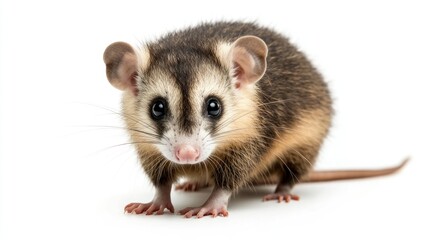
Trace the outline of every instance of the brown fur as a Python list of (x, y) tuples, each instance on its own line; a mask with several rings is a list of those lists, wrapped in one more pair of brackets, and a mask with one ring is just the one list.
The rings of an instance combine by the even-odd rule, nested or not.
[[(276, 137), (272, 146), (263, 156), (261, 161), (252, 173), (252, 179), (259, 177), (269, 170), (269, 168), (279, 162), (276, 161), (285, 161), (284, 164), (288, 167), (287, 165), (295, 165), (295, 162), (287, 162), (288, 158), (282, 156), (286, 156), (290, 153), (302, 154), (297, 149), (304, 146), (308, 146), (307, 149), (314, 149), (314, 151), (318, 152), (320, 146), (327, 132), (329, 126), (330, 120), (326, 114), (318, 109), (314, 111), (303, 114), (299, 121), (294, 124), (290, 129), (285, 129)], [(297, 163), (302, 162), (302, 164), (307, 165), (308, 171), (312, 166), (315, 160), (314, 158), (308, 158), (302, 155), (300, 160)]]
[[(205, 179), (212, 179), (217, 186), (227, 189), (235, 190), (242, 186), (250, 183), (255, 177), (268, 175), (273, 171), (291, 175), (298, 181), (311, 167), (330, 125), (331, 111), (329, 93), (320, 76), (302, 54), (289, 44), (287, 39), (268, 29), (245, 23), (218, 23), (212, 25), (208, 24), (168, 35), (155, 43), (143, 47), (137, 52), (140, 66), (138, 70), (137, 87), (139, 95), (136, 97), (126, 92), (123, 99), (123, 111), (125, 121), (130, 132), (130, 136), (136, 147), (143, 167), (156, 186), (176, 180), (182, 176), (194, 178), (199, 176)], [(220, 132), (229, 133), (219, 138), (219, 143), (210, 157), (204, 163), (188, 166), (177, 165), (168, 161), (150, 144), (144, 143), (152, 138), (133, 130), (141, 129), (154, 135), (159, 134), (164, 128), (153, 129), (146, 127), (152, 121), (141, 109), (154, 93), (177, 98), (172, 105), (173, 112), (196, 111), (187, 107), (199, 104), (186, 94), (202, 94), (205, 90), (210, 73), (214, 76), (212, 82), (220, 81), (222, 73), (227, 73), (226, 53), (233, 41), (244, 35), (254, 35), (263, 39), (268, 46), (267, 69), (263, 78), (253, 86), (235, 92), (225, 89), (221, 94), (225, 103), (225, 117), (219, 121), (218, 125), (230, 121)], [(172, 86), (169, 78), (179, 79), (183, 78), (184, 82), (179, 85), (163, 92), (164, 86)], [(186, 65), (194, 67), (187, 72), (182, 68), (174, 70), (183, 61), (199, 61)], [(196, 124), (194, 118), (189, 118), (188, 123), (183, 126), (185, 131), (192, 131), (188, 124)], [(164, 70), (171, 68), (171, 75)], [(202, 33), (198, 32), (204, 29), (209, 30)], [(256, 44), (255, 51), (260, 50)], [(160, 57), (165, 53), (165, 58)]]
[[(333, 112), (332, 102), (328, 88), (321, 76), (304, 55), (283, 36), (270, 29), (252, 23), (234, 22), (205, 23), (195, 27), (168, 34), (155, 42), (142, 46), (139, 51), (135, 51), (138, 66), (134, 73), (123, 71), (121, 79), (132, 79), (126, 85), (117, 81), (124, 55), (132, 53), (127, 44), (114, 44), (120, 54), (114, 52), (106, 62), (108, 77), (112, 84), (121, 89), (128, 88), (123, 97), (123, 116), (143, 167), (155, 186), (170, 184), (181, 177), (186, 177), (204, 182), (211, 182), (218, 188), (229, 190), (236, 190), (243, 186), (275, 178), (279, 180), (280, 185), (292, 186), (301, 180), (310, 172), (329, 129)], [(179, 165), (165, 158), (152, 142), (162, 140), (164, 133), (190, 135), (207, 130), (217, 142), (216, 148), (205, 161), (192, 165)], [(255, 63), (255, 74), (248, 74), (248, 82), (236, 83), (231, 73), (229, 58), (236, 53), (243, 57), (236, 60), (250, 66)], [(200, 112), (206, 97), (213, 95), (217, 96), (223, 104), (223, 116), (215, 122), (202, 117)], [(170, 113), (164, 121), (154, 122), (149, 115), (151, 101), (158, 96), (167, 99)], [(230, 50), (236, 40), (249, 34), (258, 37), (264, 41), (244, 37), (235, 52)], [(237, 69), (236, 71), (247, 71), (247, 69)], [(245, 56), (253, 56), (253, 61)], [(261, 78), (257, 76), (265, 72)], [(244, 88), (241, 84), (248, 84)]]

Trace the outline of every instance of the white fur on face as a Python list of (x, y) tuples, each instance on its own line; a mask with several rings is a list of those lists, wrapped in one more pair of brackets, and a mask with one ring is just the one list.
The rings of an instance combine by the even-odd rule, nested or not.
[[(187, 135), (179, 134), (174, 129), (170, 129), (164, 133), (164, 137), (161, 141), (163, 145), (157, 145), (159, 150), (165, 158), (175, 163), (182, 164), (195, 164), (203, 161), (207, 159), (211, 154), (215, 148), (215, 144), (212, 143), (212, 139), (210, 135), (207, 131), (203, 130), (201, 125), (198, 130), (191, 135)], [(193, 146), (199, 150), (200, 154), (196, 161), (191, 162), (187, 162), (179, 161), (176, 156), (175, 151), (176, 147), (181, 145), (189, 145)]]
[[(228, 145), (228, 142), (245, 140), (249, 134), (252, 135), (256, 130), (254, 124), (256, 104), (254, 99), (255, 95), (255, 90), (253, 87), (246, 90), (238, 90), (232, 87), (232, 82), (228, 74), (211, 65), (200, 65), (189, 91), (190, 102), (192, 111), (186, 114), (191, 117), (196, 123), (194, 127), (189, 133), (182, 130), (179, 123), (183, 115), (181, 107), (182, 97), (181, 90), (173, 82), (170, 75), (159, 71), (151, 74), (151, 79), (138, 88), (142, 91), (141, 108), (145, 111), (140, 111), (140, 120), (153, 126), (153, 128), (148, 130), (156, 134), (156, 127), (151, 118), (148, 109), (151, 100), (158, 97), (162, 97), (168, 101), (168, 107), (171, 117), (165, 124), (165, 130), (159, 144), (153, 144), (166, 159), (178, 164), (195, 164), (206, 160), (219, 147)], [(208, 118), (205, 111), (207, 103), (206, 102), (209, 96), (218, 97), (221, 103), (222, 115), (215, 125), (220, 126), (214, 134), (210, 133), (213, 119)], [(199, 150), (199, 156), (195, 161), (189, 162), (181, 162), (176, 156), (176, 149), (184, 145), (189, 145)]]
[(232, 64), (231, 59), (231, 50), (232, 44), (227, 42), (219, 42), (215, 48), (215, 53), (220, 62), (223, 66), (224, 67), (228, 69), (230, 68)]
[[(193, 120), (197, 123), (190, 133), (184, 133), (178, 124), (180, 121), (179, 117), (183, 116), (181, 105), (183, 97), (180, 90), (172, 81), (173, 81), (169, 75), (160, 71), (151, 74), (151, 79), (144, 84), (140, 81), (139, 89), (145, 96), (141, 98), (141, 109), (145, 109), (140, 111), (139, 118), (142, 121), (153, 126), (153, 128), (149, 127), (146, 131), (152, 134), (157, 134), (155, 125), (150, 117), (150, 113), (146, 109), (150, 109), (151, 100), (158, 97), (166, 99), (168, 103), (168, 110), (171, 114), (171, 118), (165, 125), (165, 130), (159, 144), (153, 144), (165, 158), (175, 163), (182, 164), (194, 164), (206, 160), (216, 148), (216, 143), (214, 142), (209, 129), (211, 124), (203, 112), (204, 107), (208, 96), (223, 96), (227, 85), (224, 77), (220, 78), (220, 73), (216, 73), (210, 69), (206, 68), (197, 75), (189, 95), (190, 97), (189, 101), (192, 106), (192, 112), (185, 113), (192, 116)], [(199, 150), (199, 157), (193, 162), (181, 162), (177, 159), (175, 151), (180, 145), (190, 145)]]
[[(207, 66), (200, 66), (191, 89), (189, 89), (190, 93), (190, 97), (189, 101), (192, 106), (192, 112), (186, 114), (191, 114), (197, 124), (190, 134), (186, 134), (181, 131), (177, 123), (179, 121), (178, 117), (184, 115), (179, 108), (170, 109), (174, 119), (168, 123), (167, 131), (164, 134), (163, 144), (158, 147), (161, 153), (168, 159), (176, 163), (184, 164), (176, 158), (175, 151), (175, 147), (182, 145), (190, 145), (198, 149), (200, 152), (199, 156), (196, 161), (191, 163), (192, 164), (198, 163), (206, 160), (213, 152), (217, 146), (209, 129), (211, 124), (208, 119), (205, 112), (202, 112), (206, 105), (206, 101), (209, 96), (220, 96), (222, 101), (224, 96), (229, 89), (229, 85), (225, 77), (221, 75), (221, 73)], [(229, 108), (230, 106), (226, 103), (221, 103), (226, 105), (220, 107), (224, 108)], [(182, 96), (181, 95), (177, 98), (181, 100)]]

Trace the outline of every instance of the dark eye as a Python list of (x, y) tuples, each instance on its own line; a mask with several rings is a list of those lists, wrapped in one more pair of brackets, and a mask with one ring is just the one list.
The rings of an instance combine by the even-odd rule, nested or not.
[(221, 112), (221, 106), (218, 99), (212, 98), (207, 101), (207, 113), (209, 117), (213, 117), (215, 118), (220, 116)]
[(159, 120), (163, 118), (165, 116), (166, 112), (166, 107), (167, 109), (166, 102), (163, 100), (157, 100), (153, 103), (151, 111), (151, 115), (154, 120)]

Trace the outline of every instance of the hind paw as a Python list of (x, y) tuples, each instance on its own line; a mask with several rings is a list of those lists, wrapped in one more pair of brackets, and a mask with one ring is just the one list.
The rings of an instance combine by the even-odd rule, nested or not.
[(279, 203), (284, 201), (287, 203), (291, 201), (292, 200), (298, 201), (300, 196), (289, 193), (271, 193), (273, 194), (269, 194), (263, 197), (263, 201), (277, 200)]

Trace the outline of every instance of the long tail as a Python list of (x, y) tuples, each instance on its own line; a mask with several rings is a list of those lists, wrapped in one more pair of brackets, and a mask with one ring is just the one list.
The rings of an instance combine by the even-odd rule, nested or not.
[(365, 178), (383, 176), (395, 173), (404, 167), (411, 158), (407, 158), (399, 165), (394, 167), (381, 169), (371, 170), (345, 170), (323, 171), (315, 171), (311, 172), (305, 177), (300, 182), (319, 182), (330, 181), (341, 180), (352, 179)]

